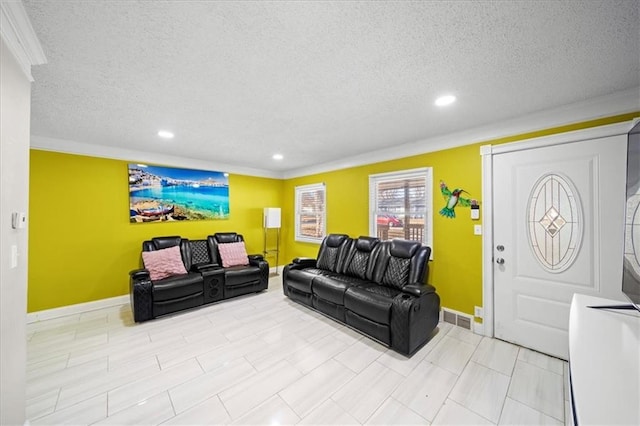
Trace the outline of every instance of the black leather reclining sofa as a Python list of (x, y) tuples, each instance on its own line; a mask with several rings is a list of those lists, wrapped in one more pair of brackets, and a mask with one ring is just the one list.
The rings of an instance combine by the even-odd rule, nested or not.
[(430, 339), (439, 321), (440, 299), (433, 286), (425, 283), (431, 249), (417, 242), (402, 240), (381, 241), (377, 238), (361, 237), (354, 239), (342, 234), (331, 234), (324, 239), (320, 247), (317, 259), (297, 258), (283, 269), (283, 293), (293, 300), (323, 313), (347, 325), (405, 355), (410, 356)]
[(248, 255), (249, 264), (245, 266), (222, 267), (218, 248), (219, 244), (244, 241), (243, 236), (236, 233), (229, 232), (215, 234), (204, 240), (190, 240), (175, 236), (153, 238), (142, 243), (142, 251), (152, 251), (179, 246), (183, 264), (188, 273), (171, 276), (155, 281), (151, 280), (149, 271), (145, 269), (137, 269), (130, 272), (130, 296), (132, 310), (135, 322), (143, 322), (160, 316), (226, 299), (267, 289), (269, 276), (269, 265), (261, 255)]

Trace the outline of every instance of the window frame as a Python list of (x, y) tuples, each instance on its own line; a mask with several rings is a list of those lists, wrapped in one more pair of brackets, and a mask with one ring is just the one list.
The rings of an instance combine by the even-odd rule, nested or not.
[(425, 197), (424, 226), (422, 240), (422, 244), (431, 247), (433, 254), (433, 167), (423, 167), (422, 168), (410, 169), (369, 175), (369, 235), (376, 237), (378, 233), (377, 217), (379, 212), (378, 205), (378, 184), (399, 180), (422, 178), (425, 183)]
[[(302, 242), (320, 244), (326, 235), (326, 212), (327, 208), (326, 187), (325, 183), (318, 183), (314, 184), (295, 186), (295, 242)], [(321, 212), (322, 228), (320, 237), (311, 237), (306, 235), (302, 235), (300, 231), (301, 219), (302, 213), (300, 204), (304, 193), (311, 192), (315, 192), (318, 191), (322, 191), (323, 197), (322, 211)]]

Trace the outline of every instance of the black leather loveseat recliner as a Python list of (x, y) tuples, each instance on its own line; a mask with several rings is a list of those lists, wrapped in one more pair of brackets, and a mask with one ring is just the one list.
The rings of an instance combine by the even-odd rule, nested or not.
[(264, 259), (262, 255), (253, 254), (248, 256), (249, 265), (239, 266), (222, 267), (222, 262), (219, 251), (220, 244), (244, 242), (243, 235), (232, 232), (226, 232), (224, 233), (217, 233), (207, 238), (212, 263), (222, 268), (224, 272), (224, 297), (229, 298), (253, 292), (258, 292), (267, 289), (269, 277), (269, 264)]
[(425, 283), (430, 252), (430, 248), (417, 242), (401, 240), (381, 241), (377, 238), (361, 237), (354, 239), (342, 234), (333, 234), (326, 237), (320, 247), (317, 259), (297, 258), (283, 269), (283, 290), (285, 295), (295, 301), (315, 309), (349, 326), (409, 357), (431, 337), (439, 321), (440, 299), (433, 286)]
[(143, 252), (155, 251), (178, 246), (185, 272), (153, 281), (149, 269), (137, 269), (130, 272), (130, 296), (133, 315), (136, 322), (146, 321), (160, 316), (245, 294), (262, 291), (268, 287), (269, 265), (260, 254), (247, 256), (247, 265), (223, 268), (218, 249), (219, 244), (243, 241), (242, 235), (233, 233), (211, 235), (204, 240), (190, 240), (175, 236), (153, 238), (142, 243)]

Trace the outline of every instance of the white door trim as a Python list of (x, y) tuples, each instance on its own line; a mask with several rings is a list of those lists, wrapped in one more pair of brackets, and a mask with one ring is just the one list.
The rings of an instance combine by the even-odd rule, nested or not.
[(497, 146), (487, 145), (480, 146), (480, 153), (482, 160), (482, 190), (481, 194), (482, 198), (481, 207), (484, 220), (482, 236), (482, 269), (483, 301), (483, 331), (485, 336), (494, 337), (494, 319), (493, 260), (493, 150)]
[(494, 337), (494, 297), (493, 252), (494, 241), (493, 236), (493, 155), (536, 148), (626, 134), (638, 120), (629, 121), (582, 130), (568, 132), (516, 142), (498, 145), (484, 145), (480, 147), (482, 170), (482, 217), (486, 218), (483, 225), (482, 248), (482, 275), (483, 297), (483, 328), (484, 336)]

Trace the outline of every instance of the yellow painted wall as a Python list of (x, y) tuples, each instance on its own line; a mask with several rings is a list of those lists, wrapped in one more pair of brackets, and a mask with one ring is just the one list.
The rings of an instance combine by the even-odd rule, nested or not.
[[(451, 188), (462, 188), (469, 192), (472, 198), (480, 199), (481, 189), (481, 167), (478, 144), (425, 154), (358, 167), (287, 180), (284, 188), (283, 223), (286, 234), (285, 259), (301, 256), (316, 257), (318, 248), (317, 244), (295, 242), (293, 233), (294, 225), (294, 208), (295, 186), (322, 182), (326, 184), (327, 233), (344, 233), (354, 237), (369, 234), (369, 175), (425, 167), (433, 167), (433, 203), (434, 211), (439, 211), (445, 204), (439, 188), (439, 181), (443, 180)], [(446, 219), (436, 213), (433, 218), (433, 260), (430, 264), (428, 282), (436, 286), (445, 306), (465, 312), (468, 306), (481, 305), (482, 298), (481, 275), (481, 237), (473, 236), (473, 225), (479, 222), (470, 220), (469, 208), (456, 207), (457, 219)]]
[[(325, 182), (327, 192), (327, 232), (353, 235), (368, 235), (368, 175), (424, 167), (432, 167), (434, 176), (434, 212), (445, 206), (439, 191), (439, 180), (445, 181), (450, 188), (464, 188), (474, 198), (481, 199), (481, 162), (479, 147), (485, 144), (499, 144), (630, 120), (640, 115), (636, 113), (628, 114), (513, 136), (466, 146), (389, 161), (298, 178), (283, 180), (230, 175), (230, 220), (216, 221), (130, 224), (128, 220), (127, 162), (123, 161), (35, 150), (31, 150), (28, 313), (37, 311), (128, 294), (128, 272), (140, 265), (140, 249), (142, 240), (161, 235), (180, 235), (186, 238), (198, 239), (217, 232), (234, 231), (244, 234), (249, 252), (258, 253), (263, 250), (262, 208), (281, 206), (283, 219), (280, 260), (281, 265), (298, 256), (316, 257), (319, 245), (294, 242), (294, 208), (295, 186), (312, 183)], [(473, 236), (473, 225), (483, 222), (470, 220), (468, 208), (457, 207), (457, 219), (446, 219), (435, 213), (433, 221), (434, 231), (433, 261), (430, 265), (428, 282), (435, 285), (445, 307), (472, 314), (474, 306), (482, 306), (481, 237)]]
[[(444, 198), (440, 195), (439, 181), (443, 180), (450, 189), (463, 188), (481, 202), (481, 168), (480, 145), (500, 144), (631, 120), (640, 113), (628, 114), (543, 130), (405, 158), (287, 180), (284, 186), (283, 223), (285, 236), (284, 259), (299, 257), (317, 257), (318, 244), (294, 242), (294, 208), (295, 186), (324, 182), (326, 186), (327, 233), (345, 233), (351, 236), (368, 235), (368, 178), (370, 174), (398, 171), (422, 167), (433, 167), (433, 201), (434, 213), (444, 207)], [(482, 224), (483, 217), (478, 221), (471, 221), (469, 209), (458, 206), (456, 210), (457, 219), (447, 219), (436, 213), (433, 218), (433, 260), (429, 266), (428, 282), (436, 287), (442, 301), (442, 306), (472, 315), (474, 306), (482, 306), (482, 254), (481, 237), (473, 235), (473, 224)]]
[(127, 162), (123, 161), (35, 150), (31, 150), (30, 165), (30, 207), (28, 313), (37, 311), (128, 294), (129, 290), (128, 272), (140, 266), (141, 242), (154, 236), (175, 235), (193, 239), (203, 238), (216, 232), (234, 231), (244, 234), (249, 253), (261, 253), (263, 249), (262, 208), (268, 206), (279, 206), (282, 201), (283, 180), (236, 175), (229, 175), (230, 195), (230, 220), (151, 223), (129, 224), (128, 175)]

